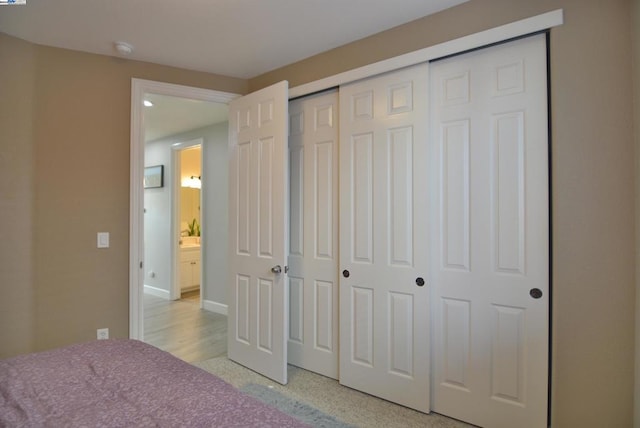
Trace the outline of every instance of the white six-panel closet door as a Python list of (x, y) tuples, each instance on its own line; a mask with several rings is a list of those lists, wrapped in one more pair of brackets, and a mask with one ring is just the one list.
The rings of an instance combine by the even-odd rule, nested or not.
[(338, 379), (338, 143), (338, 94), (334, 91), (289, 102), (290, 206), (289, 300), (290, 320), (288, 342), (288, 353), (289, 363), (332, 378)]
[(545, 36), (539, 35), (432, 63), (431, 67), (432, 133), (431, 179), (433, 183), (432, 270), (434, 337), (433, 410), (477, 425), (491, 427), (547, 427), (549, 225), (546, 55)]
[(427, 198), (429, 187), (427, 176), (428, 66), (424, 64), (340, 87), (340, 383), (424, 412), (429, 412), (429, 289), (426, 283), (428, 256), (428, 225)]

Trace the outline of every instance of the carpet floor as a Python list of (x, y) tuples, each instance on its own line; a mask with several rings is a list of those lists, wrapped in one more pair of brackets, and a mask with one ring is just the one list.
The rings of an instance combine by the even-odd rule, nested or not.
[(275, 391), (283, 396), (315, 409), (338, 420), (346, 425), (371, 428), (380, 427), (390, 428), (394, 427), (449, 428), (470, 427), (470, 425), (433, 413), (428, 415), (397, 405), (340, 385), (337, 381), (290, 365), (288, 369), (288, 384), (283, 386), (223, 357), (218, 357), (193, 364), (223, 379), (237, 388), (249, 391), (259, 389), (256, 385), (262, 385)]

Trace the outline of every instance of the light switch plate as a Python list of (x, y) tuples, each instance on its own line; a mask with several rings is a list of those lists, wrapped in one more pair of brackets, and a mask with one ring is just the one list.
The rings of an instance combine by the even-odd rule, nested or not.
[(107, 232), (98, 232), (97, 235), (97, 247), (100, 248), (109, 248), (109, 233)]

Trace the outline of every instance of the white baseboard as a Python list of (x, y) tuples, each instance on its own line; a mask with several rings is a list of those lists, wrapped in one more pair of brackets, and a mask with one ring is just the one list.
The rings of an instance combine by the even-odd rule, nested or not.
[(145, 293), (169, 300), (170, 298), (169, 291), (148, 285), (144, 284), (144, 293)]
[(203, 308), (208, 311), (224, 315), (228, 315), (228, 305), (208, 300), (204, 300), (203, 303)]
[[(228, 315), (228, 306), (224, 304), (213, 301), (207, 300), (202, 301), (202, 308), (208, 311), (224, 315)], [(144, 293), (145, 293), (169, 300), (170, 298), (169, 291), (155, 287), (144, 284)]]

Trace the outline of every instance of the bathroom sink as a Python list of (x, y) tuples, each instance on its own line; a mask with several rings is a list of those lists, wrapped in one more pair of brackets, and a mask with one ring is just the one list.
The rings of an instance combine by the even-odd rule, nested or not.
[(186, 237), (181, 237), (180, 240), (180, 247), (183, 248), (199, 247), (200, 245), (200, 237), (198, 236), (188, 236)]

